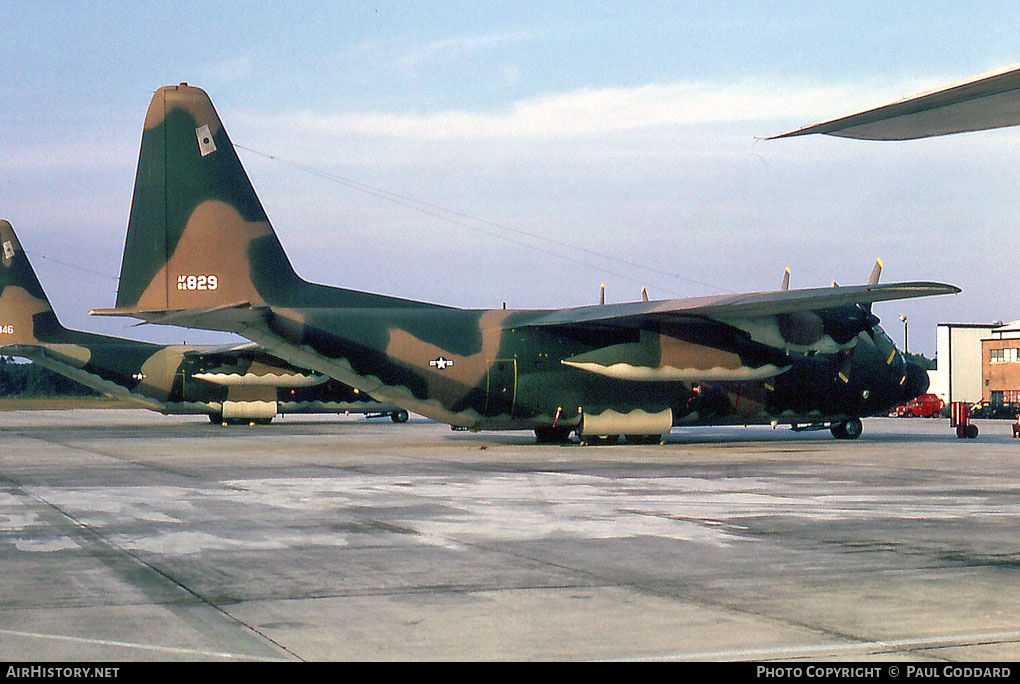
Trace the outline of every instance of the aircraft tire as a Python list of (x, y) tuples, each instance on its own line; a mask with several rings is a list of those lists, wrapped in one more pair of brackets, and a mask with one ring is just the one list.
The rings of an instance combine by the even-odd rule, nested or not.
[(968, 438), (973, 439), (977, 437), (979, 431), (977, 426), (973, 424), (970, 424), (966, 426), (964, 433), (965, 437)]
[(243, 425), (267, 425), (272, 422), (273, 418), (232, 418), (224, 419), (220, 414), (210, 414), (209, 417), (211, 423), (218, 425), (236, 426)]
[(401, 424), (407, 422), (409, 418), (409, 413), (405, 410), (399, 410), (390, 414), (391, 420), (395, 423)]
[(637, 435), (625, 435), (625, 438), (628, 443), (638, 445), (643, 445), (658, 444), (662, 439), (662, 434), (639, 434)]
[(830, 425), (830, 431), (835, 438), (847, 440), (857, 439), (861, 434), (863, 430), (863, 424), (859, 418), (855, 418)]
[(572, 428), (548, 427), (541, 428), (535, 428), (534, 431), (536, 438), (536, 443), (541, 444), (564, 444), (568, 442)]

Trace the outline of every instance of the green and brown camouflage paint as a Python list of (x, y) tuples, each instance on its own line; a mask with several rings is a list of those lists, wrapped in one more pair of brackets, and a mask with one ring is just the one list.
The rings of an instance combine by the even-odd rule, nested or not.
[(213, 346), (161, 345), (71, 330), (60, 324), (9, 221), (0, 219), (0, 354), (24, 357), (103, 393), (132, 401), (165, 414), (184, 413), (208, 414), (214, 422), (267, 422), (277, 413), (304, 413), (345, 412), (393, 414), (399, 407), (381, 404), (369, 397), (326, 376), (293, 366), (248, 343), (231, 347)]
[(869, 311), (871, 301), (956, 292), (956, 288), (931, 282), (750, 294), (543, 311), (467, 310), (310, 283), (295, 274), (206, 92), (183, 84), (157, 90), (146, 116), (116, 309), (97, 313), (136, 316), (148, 321), (238, 332), (294, 365), (313, 369), (378, 398), (451, 425), (475, 429), (535, 429), (541, 437), (561, 437), (568, 433), (648, 435), (667, 431), (671, 425), (776, 423), (793, 424), (837, 423), (882, 412), (927, 389), (926, 374), (904, 361)]

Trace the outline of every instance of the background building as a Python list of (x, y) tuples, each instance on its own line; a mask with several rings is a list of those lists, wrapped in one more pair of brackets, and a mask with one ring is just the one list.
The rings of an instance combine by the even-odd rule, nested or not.
[(983, 397), (982, 358), (982, 340), (990, 336), (991, 331), (1000, 324), (939, 323), (937, 327), (936, 344), (937, 369), (928, 373), (931, 383), (929, 391), (939, 396), (947, 405), (954, 401), (979, 402)]
[(1020, 320), (994, 329), (988, 337), (982, 340), (982, 381), (985, 400), (992, 404), (1015, 403), (1020, 402)]
[[(965, 323), (941, 323), (937, 325), (936, 346), (937, 369), (928, 373), (931, 383), (929, 392), (936, 394), (948, 404), (954, 401), (974, 403), (991, 399), (991, 392), (1003, 392), (995, 395), (998, 401), (1020, 401), (1020, 321), (1004, 325), (1000, 322), (987, 324)], [(1006, 397), (1015, 395), (1018, 399), (1010, 399)]]

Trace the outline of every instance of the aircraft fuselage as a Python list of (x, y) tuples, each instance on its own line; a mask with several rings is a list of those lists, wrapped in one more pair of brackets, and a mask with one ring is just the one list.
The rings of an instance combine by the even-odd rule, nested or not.
[(629, 415), (668, 416), (668, 425), (783, 423), (822, 423), (882, 413), (927, 388), (927, 377), (921, 369), (907, 364), (878, 325), (839, 343), (830, 340), (830, 353), (818, 353), (817, 349), (777, 348), (761, 343), (737, 327), (696, 319), (656, 326), (533, 326), (546, 311), (473, 311), (456, 309), (366, 310), (274, 309), (267, 336), (253, 338), (290, 362), (315, 368), (377, 397), (438, 420), (469, 429), (509, 429), (581, 426), (586, 420), (602, 426), (597, 417), (611, 415), (625, 433)]

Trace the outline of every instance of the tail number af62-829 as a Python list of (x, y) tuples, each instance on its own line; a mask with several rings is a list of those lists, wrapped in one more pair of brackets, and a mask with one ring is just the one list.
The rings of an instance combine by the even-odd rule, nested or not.
[(216, 290), (218, 287), (218, 276), (214, 274), (183, 274), (178, 276), (177, 283), (177, 289), (180, 291), (197, 291)]

